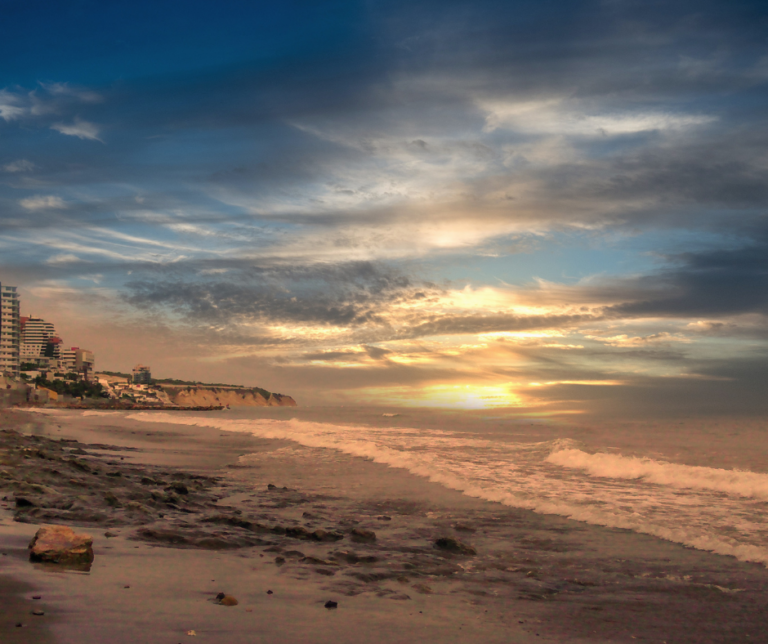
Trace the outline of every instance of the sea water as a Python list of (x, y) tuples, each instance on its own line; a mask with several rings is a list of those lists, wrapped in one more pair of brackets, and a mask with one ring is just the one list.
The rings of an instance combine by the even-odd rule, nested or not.
[(541, 422), (529, 422), (501, 417), (405, 412), (401, 414), (338, 410), (313, 414), (309, 411), (280, 409), (197, 414), (149, 412), (131, 414), (127, 417), (141, 421), (200, 425), (267, 438), (291, 441), (295, 448), (321, 453), (323, 460), (352, 456), (403, 469), (441, 485), (473, 497), (543, 513), (554, 514), (593, 524), (627, 529), (768, 566), (768, 474), (767, 433), (758, 425), (742, 435), (730, 424), (698, 430), (695, 424), (677, 428), (676, 424), (619, 427), (608, 424), (587, 430)]

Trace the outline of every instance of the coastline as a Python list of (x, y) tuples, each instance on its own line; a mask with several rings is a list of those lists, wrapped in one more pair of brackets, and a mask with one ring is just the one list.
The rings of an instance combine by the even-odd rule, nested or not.
[[(310, 468), (293, 465), (279, 452), (290, 443), (201, 427), (134, 422), (115, 414), (84, 417), (76, 412), (50, 416), (25, 412), (3, 412), (3, 425), (16, 424), (23, 433), (130, 449), (103, 451), (102, 460), (122, 457), (125, 467), (179, 469), (201, 476), (223, 477), (213, 490), (222, 513), (274, 524), (333, 528), (347, 533), (341, 542), (325, 543), (258, 535), (274, 544), (217, 550), (169, 548), (131, 539), (135, 526), (121, 526), (117, 537), (106, 539), (103, 528), (82, 528), (94, 537), (95, 563), (90, 575), (58, 575), (27, 563), (22, 546), (38, 526), (14, 522), (7, 501), (2, 509), (2, 548), (10, 551), (2, 572), (29, 585), (9, 594), (26, 597), (32, 585), (51, 603), (44, 619), (56, 642), (97, 642), (110, 628), (109, 641), (182, 641), (189, 629), (215, 642), (226, 634), (227, 641), (344, 642), (348, 641), (609, 642), (654, 641), (683, 642), (758, 641), (764, 627), (768, 594), (767, 569), (622, 530), (599, 527), (470, 498), (410, 474), (351, 456), (342, 471), (319, 460)], [(478, 548), (476, 558), (440, 554), (431, 545), (442, 534), (456, 537)], [(378, 557), (376, 565), (340, 563), (331, 554), (352, 549), (359, 556)], [(376, 544), (350, 543), (349, 529), (354, 525), (377, 532)], [(298, 503), (265, 497), (267, 483), (287, 487)], [(241, 605), (230, 609), (210, 602), (219, 590), (237, 596)], [(237, 461), (244, 454), (271, 455), (247, 465)], [(323, 565), (282, 556), (295, 550)], [(339, 610), (326, 611), (322, 604), (330, 598), (339, 602)], [(243, 536), (231, 526), (224, 530), (233, 539)], [(275, 562), (279, 555), (287, 561), (280, 567)], [(30, 630), (20, 641), (30, 642)]]

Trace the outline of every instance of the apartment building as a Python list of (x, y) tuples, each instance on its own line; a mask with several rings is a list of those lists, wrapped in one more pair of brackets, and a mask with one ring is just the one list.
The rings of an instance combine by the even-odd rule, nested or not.
[(61, 349), (59, 363), (63, 371), (73, 372), (77, 372), (84, 375), (88, 380), (92, 377), (94, 369), (95, 361), (94, 353), (88, 350), (77, 347), (71, 347), (69, 350)]
[(19, 376), (20, 358), (20, 327), (19, 298), (16, 286), (8, 286), (0, 282), (0, 374), (9, 374), (13, 376)]
[(133, 368), (133, 372), (132, 379), (133, 384), (151, 384), (152, 380), (151, 371), (149, 366), (138, 364)]
[(57, 335), (54, 325), (40, 318), (32, 316), (20, 318), (20, 362), (36, 362), (41, 358), (48, 358), (54, 360), (60, 360), (61, 340)]

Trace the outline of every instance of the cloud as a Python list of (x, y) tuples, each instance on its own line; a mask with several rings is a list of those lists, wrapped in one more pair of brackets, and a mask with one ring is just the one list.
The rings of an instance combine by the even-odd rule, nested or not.
[(0, 118), (3, 118), (7, 122), (20, 118), (27, 112), (26, 108), (21, 104), (19, 97), (5, 89), (0, 89)]
[(626, 334), (622, 334), (605, 337), (590, 335), (585, 335), (585, 337), (595, 340), (614, 347), (639, 347), (651, 345), (664, 344), (675, 342), (690, 343), (691, 339), (684, 336), (673, 334), (666, 332), (658, 332), (645, 336), (630, 336)]
[(477, 105), (480, 110), (486, 113), (484, 131), (489, 132), (502, 128), (528, 133), (552, 135), (585, 136), (625, 135), (660, 130), (679, 130), (713, 123), (717, 118), (710, 115), (662, 112), (653, 110), (598, 113), (592, 113), (577, 101), (569, 101), (559, 98), (533, 101), (520, 101), (512, 98), (502, 101), (496, 99), (489, 101), (480, 100)]
[(193, 320), (232, 324), (243, 321), (311, 324), (352, 327), (387, 324), (381, 316), (387, 303), (410, 296), (415, 289), (409, 279), (394, 269), (365, 262), (348, 262), (339, 264), (281, 265), (266, 265), (243, 268), (226, 281), (199, 280), (194, 282), (185, 279), (161, 280), (157, 279), (133, 280), (126, 285), (130, 291), (125, 300), (134, 306), (175, 311)]
[(30, 197), (19, 200), (20, 205), (25, 209), (34, 211), (48, 209), (65, 209), (67, 206), (60, 196), (49, 195), (45, 196), (41, 195)]
[(5, 172), (13, 173), (26, 172), (31, 172), (37, 167), (34, 163), (29, 161), (25, 159), (20, 159), (3, 165), (2, 168)]
[(94, 124), (80, 119), (75, 119), (72, 124), (58, 123), (51, 125), (51, 129), (55, 130), (65, 135), (78, 137), (78, 138), (98, 141), (103, 142), (103, 140), (98, 136), (99, 132), (99, 128)]
[(671, 267), (653, 274), (622, 282), (626, 289), (626, 301), (607, 308), (605, 314), (638, 317), (662, 316), (667, 317), (716, 317), (749, 313), (768, 314), (768, 236), (749, 245), (733, 249), (720, 249), (682, 253), (667, 258), (674, 263)]
[(80, 263), (85, 261), (73, 254), (59, 254), (50, 257), (45, 263), (57, 265), (64, 264)]

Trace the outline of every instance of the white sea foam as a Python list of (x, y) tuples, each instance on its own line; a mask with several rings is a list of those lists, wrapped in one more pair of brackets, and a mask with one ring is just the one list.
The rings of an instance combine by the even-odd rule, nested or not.
[(473, 497), (548, 514), (555, 514), (593, 524), (627, 529), (768, 566), (768, 520), (764, 517), (763, 502), (767, 475), (689, 466), (610, 454), (588, 454), (570, 440), (513, 443), (470, 437), (463, 433), (436, 430), (340, 425), (295, 420), (281, 421), (271, 419), (241, 420), (140, 412), (127, 416), (134, 420), (217, 427), (221, 430), (249, 433), (264, 438), (288, 440), (307, 447), (328, 449), (406, 470), (431, 481)]
[(768, 474), (677, 464), (647, 458), (629, 457), (616, 454), (600, 453), (591, 454), (580, 450), (572, 449), (556, 449), (545, 460), (561, 467), (581, 469), (596, 477), (628, 479), (642, 479), (648, 482), (683, 489), (703, 489), (759, 499), (768, 500)]

